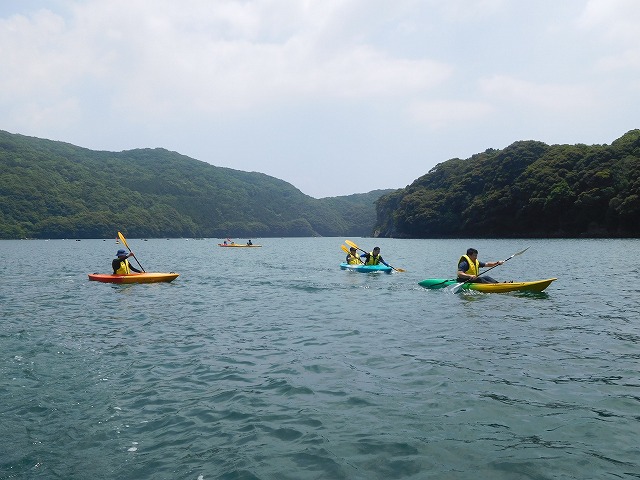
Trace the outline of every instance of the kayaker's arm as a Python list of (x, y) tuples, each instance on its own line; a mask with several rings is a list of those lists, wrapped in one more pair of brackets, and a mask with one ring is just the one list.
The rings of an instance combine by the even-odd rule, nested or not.
[(466, 272), (469, 268), (469, 266), (467, 262), (463, 260), (458, 266), (457, 276), (458, 280), (464, 281), (473, 280), (477, 277), (475, 275), (467, 274)]
[[(138, 273), (142, 273), (142, 271), (137, 269), (138, 268), (134, 267), (129, 261), (129, 270)], [(135, 256), (133, 252), (131, 251), (127, 257), (127, 258), (134, 257), (135, 259)]]

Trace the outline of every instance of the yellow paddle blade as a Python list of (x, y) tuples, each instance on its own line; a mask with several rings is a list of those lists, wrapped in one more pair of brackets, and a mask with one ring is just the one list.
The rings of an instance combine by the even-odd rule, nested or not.
[(355, 244), (355, 243), (349, 240), (345, 240), (345, 243), (351, 247), (362, 250)]
[(130, 250), (131, 250), (128, 245), (125, 238), (122, 233), (118, 231), (118, 236), (125, 246)]

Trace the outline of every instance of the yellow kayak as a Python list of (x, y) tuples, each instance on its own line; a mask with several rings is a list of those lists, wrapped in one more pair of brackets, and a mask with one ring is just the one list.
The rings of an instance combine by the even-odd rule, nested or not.
[(243, 248), (262, 247), (262, 245), (252, 244), (251, 245), (243, 244), (229, 243), (231, 244), (218, 244), (218, 246), (223, 247), (230, 247)]
[[(525, 291), (540, 292), (547, 288), (553, 281), (557, 280), (557, 278), (550, 278), (541, 280), (522, 282), (494, 283), (465, 283), (461, 288), (467, 290), (473, 290), (488, 293), (502, 293), (516, 291)], [(448, 279), (426, 279), (418, 283), (421, 286), (428, 289), (438, 289), (459, 284), (456, 280)]]

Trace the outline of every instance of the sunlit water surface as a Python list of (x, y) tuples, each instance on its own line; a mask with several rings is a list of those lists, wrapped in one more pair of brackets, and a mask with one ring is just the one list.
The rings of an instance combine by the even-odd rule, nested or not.
[[(383, 258), (406, 273), (362, 274), (340, 270), (342, 238), (254, 239), (263, 248), (245, 249), (218, 248), (216, 239), (127, 239), (146, 271), (175, 271), (181, 274), (174, 283), (120, 286), (88, 281), (87, 273), (107, 272), (118, 245), (112, 240), (2, 241), (4, 274), (0, 282), (0, 431), (0, 479), (538, 479), (640, 478), (640, 282), (635, 258), (640, 246), (639, 240), (432, 240), (352, 239), (365, 249), (381, 245)], [(501, 281), (559, 277), (543, 294), (483, 294), (425, 290), (416, 283), (427, 277), (451, 277), (460, 254), (473, 245), (485, 262), (504, 259), (530, 245), (531, 249), (490, 272)]]

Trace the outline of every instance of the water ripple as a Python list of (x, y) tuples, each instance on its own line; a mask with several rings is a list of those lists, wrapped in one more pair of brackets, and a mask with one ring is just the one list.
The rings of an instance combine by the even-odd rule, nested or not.
[[(210, 241), (159, 240), (144, 242), (135, 253), (174, 270), (176, 257), (181, 259), (181, 277), (171, 284), (115, 286), (88, 282), (85, 274), (60, 261), (69, 242), (6, 242), (8, 268), (25, 268), (25, 275), (4, 277), (0, 295), (0, 352), (1, 397), (0, 420), (5, 437), (0, 446), (0, 478), (187, 479), (366, 479), (477, 478), (508, 479), (639, 478), (640, 378), (638, 374), (640, 336), (638, 290), (629, 286), (623, 252), (635, 251), (639, 241), (531, 241), (530, 262), (511, 262), (499, 272), (513, 278), (563, 276), (542, 294), (454, 295), (416, 287), (418, 280), (450, 271), (450, 260), (471, 243), (498, 256), (519, 250), (517, 240), (467, 241), (425, 241), (376, 239), (397, 265), (407, 266), (407, 273), (374, 276), (345, 273), (332, 264), (315, 267), (289, 260), (293, 251), (313, 251), (321, 258), (333, 258), (342, 239), (268, 239), (262, 252), (231, 252), (213, 248)], [(113, 254), (113, 243), (95, 240), (73, 244), (77, 261), (98, 272)], [(609, 288), (599, 288), (590, 280), (600, 267), (581, 263), (575, 251), (588, 251), (607, 265)]]

